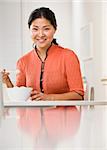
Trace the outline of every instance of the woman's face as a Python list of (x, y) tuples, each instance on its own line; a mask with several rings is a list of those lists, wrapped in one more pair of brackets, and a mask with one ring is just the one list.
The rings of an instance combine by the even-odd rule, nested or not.
[(33, 21), (30, 27), (31, 35), (31, 37), (33, 41), (36, 45), (37, 49), (44, 49), (48, 48), (51, 43), (53, 39), (54, 33), (55, 35), (55, 30), (53, 26), (48, 20), (42, 17), (43, 18), (38, 18)]

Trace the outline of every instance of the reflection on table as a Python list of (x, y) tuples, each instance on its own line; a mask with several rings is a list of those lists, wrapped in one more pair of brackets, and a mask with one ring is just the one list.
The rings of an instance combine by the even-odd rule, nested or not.
[(20, 117), (18, 124), (21, 130), (25, 132), (31, 136), (35, 139), (35, 146), (38, 147), (46, 147), (48, 148), (50, 146), (54, 147), (54, 145), (56, 146), (58, 142), (70, 136), (74, 136), (79, 126), (80, 120), (80, 113), (76, 107), (57, 107), (55, 108), (49, 108), (45, 109), (41, 108), (35, 109), (36, 108), (31, 109), (27, 108), (23, 109), (24, 110), (20, 109), (17, 110), (18, 114)]
[(106, 142), (107, 134), (107, 123), (106, 119), (107, 111), (107, 106), (97, 106), (88, 109), (87, 107), (82, 107), (80, 110), (80, 107), (72, 106), (59, 106), (57, 107), (15, 107), (17, 108), (13, 107), (4, 108), (2, 115), (0, 117), (0, 150), (106, 150), (107, 148), (107, 140)]

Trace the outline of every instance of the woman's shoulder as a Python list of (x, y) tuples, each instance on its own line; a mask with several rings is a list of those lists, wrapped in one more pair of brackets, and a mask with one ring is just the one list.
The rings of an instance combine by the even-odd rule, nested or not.
[(77, 57), (77, 55), (75, 51), (69, 48), (65, 48), (60, 46), (58, 46), (58, 48), (63, 55), (66, 56), (70, 56), (71, 57), (72, 56)]
[(71, 49), (67, 48), (66, 48), (59, 46), (58, 49), (59, 49), (61, 54), (61, 58), (62, 58), (66, 61), (75, 61), (79, 62), (79, 59), (75, 51)]
[(18, 60), (19, 61), (28, 61), (32, 56), (33, 58), (34, 52), (34, 50), (32, 50), (28, 52), (21, 56)]

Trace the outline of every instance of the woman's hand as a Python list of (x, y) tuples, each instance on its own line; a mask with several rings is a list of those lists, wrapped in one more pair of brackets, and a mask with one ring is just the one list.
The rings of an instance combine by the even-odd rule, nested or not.
[(9, 73), (5, 71), (5, 69), (1, 72), (2, 76), (2, 80), (4, 84), (5, 83), (7, 82), (9, 77)]
[(35, 91), (37, 90), (32, 90), (31, 95), (31, 97), (30, 97), (32, 101), (35, 100), (36, 101), (43, 100), (47, 101), (45, 100), (52, 100), (51, 94), (45, 94), (41, 92)]
[(8, 87), (13, 87), (13, 85), (11, 81), (9, 76), (9, 72), (6, 72), (5, 68), (1, 73), (2, 74), (2, 78), (3, 84), (4, 82), (7, 86)]
[(37, 90), (32, 90), (31, 94), (30, 98), (31, 96), (31, 100), (37, 100), (35, 101), (41, 100), (42, 93), (40, 92), (35, 91)]
[(5, 68), (1, 73), (2, 75), (2, 80), (4, 84), (5, 82), (5, 84), (9, 82), (10, 78), (9, 77), (9, 72), (6, 72)]

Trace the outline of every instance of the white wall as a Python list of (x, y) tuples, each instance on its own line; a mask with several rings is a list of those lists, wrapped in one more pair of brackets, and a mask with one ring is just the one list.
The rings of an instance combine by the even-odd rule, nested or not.
[[(72, 18), (71, 18), (73, 23), (72, 26), (72, 31), (73, 35), (71, 40), (73, 40), (75, 37), (75, 40), (73, 44), (74, 48), (78, 49), (78, 53), (80, 57), (82, 66), (82, 71), (88, 82), (90, 86), (94, 86), (95, 90), (95, 99), (98, 100), (105, 99), (105, 94), (106, 94), (104, 90), (105, 90), (104, 87), (101, 82), (102, 72), (102, 59), (103, 61), (102, 54), (102, 17), (103, 17), (102, 10), (103, 9), (102, 4), (101, 2), (96, 1), (92, 0), (94, 1), (86, 1), (78, 3), (77, 2), (73, 2), (72, 5)], [(81, 52), (82, 51), (81, 46), (81, 31), (80, 33), (81, 28), (90, 23), (91, 23), (93, 27), (93, 37), (92, 41), (93, 45), (92, 46), (93, 54), (93, 58), (91, 59), (86, 61), (82, 61)], [(86, 41), (87, 40), (84, 40), (84, 45)]]
[(4, 68), (9, 69), (15, 69), (16, 60), (21, 56), (21, 29), (20, 12), (20, 4), (17, 0), (17, 2), (12, 2), (0, 1), (0, 69)]
[[(3, 0), (5, 1), (0, 1), (0, 70), (4, 69), (4, 68), (8, 70), (15, 70), (16, 66), (16, 62), (18, 58), (22, 55), (22, 45), (21, 28), (21, 13), (20, 0), (15, 1)], [(16, 80), (15, 79), (15, 73), (11, 73), (10, 76), (12, 81)]]
[(103, 14), (102, 21), (102, 61), (103, 59), (102, 64), (102, 83), (104, 87), (105, 93), (106, 96), (105, 96), (107, 100), (107, 2), (106, 1), (102, 3), (102, 16)]
[(102, 7), (102, 16), (103, 14), (102, 21), (102, 54), (103, 60), (102, 71), (103, 75), (102, 73), (102, 78), (106, 78), (107, 80), (107, 2), (103, 2)]

